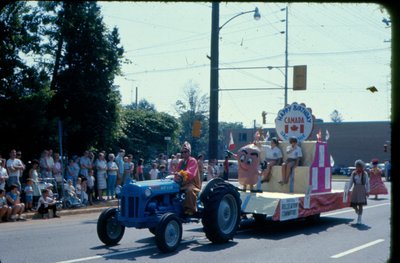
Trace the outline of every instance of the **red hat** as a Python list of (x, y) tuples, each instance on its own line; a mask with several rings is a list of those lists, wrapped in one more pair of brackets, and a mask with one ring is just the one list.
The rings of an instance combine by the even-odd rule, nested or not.
[(379, 162), (380, 161), (376, 158), (375, 158), (371, 160), (371, 163), (374, 164), (378, 164)]

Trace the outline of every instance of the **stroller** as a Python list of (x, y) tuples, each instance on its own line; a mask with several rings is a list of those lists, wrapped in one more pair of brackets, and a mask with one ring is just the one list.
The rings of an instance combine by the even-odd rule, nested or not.
[(58, 189), (56, 180), (53, 178), (41, 178), (43, 179), (39, 179), (38, 186), (41, 193), (42, 191), (42, 190), (46, 189), (50, 186), (52, 187), (53, 197), (57, 199), (58, 200), (60, 199), (60, 195)]
[(82, 207), (83, 205), (82, 201), (78, 197), (75, 192), (70, 190), (68, 184), (64, 184), (64, 192), (62, 200), (64, 208), (73, 208)]

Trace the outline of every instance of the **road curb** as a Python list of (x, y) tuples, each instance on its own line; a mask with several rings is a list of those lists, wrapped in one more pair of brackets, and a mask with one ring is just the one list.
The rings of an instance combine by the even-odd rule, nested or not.
[[(116, 207), (119, 201), (115, 200), (111, 200), (103, 203), (97, 203), (92, 206), (83, 207), (79, 208), (63, 209), (56, 213), (60, 216), (65, 216), (82, 214), (93, 213), (99, 213), (105, 209), (109, 207)], [(37, 212), (27, 212), (23, 214), (26, 219), (37, 219), (41, 218)]]

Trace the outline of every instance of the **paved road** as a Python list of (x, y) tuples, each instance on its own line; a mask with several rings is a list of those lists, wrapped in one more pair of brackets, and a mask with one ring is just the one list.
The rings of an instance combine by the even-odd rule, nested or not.
[[(64, 216), (60, 219), (40, 220), (0, 224), (0, 259), (2, 263), (35, 262), (143, 262), (227, 262), (300, 262), (385, 262), (389, 258), (390, 242), (390, 196), (383, 196), (378, 200), (370, 199), (364, 215), (365, 225), (359, 226), (354, 224), (355, 214), (352, 209), (344, 209), (323, 214), (320, 222), (312, 224), (304, 222), (267, 223), (261, 226), (248, 225), (241, 228), (233, 241), (222, 245), (213, 245), (204, 236), (201, 223), (184, 224), (183, 241), (177, 252), (170, 254), (160, 254), (154, 244), (154, 236), (147, 230), (127, 229), (125, 234), (119, 245), (112, 247), (106, 247), (98, 240), (96, 232), (96, 224), (98, 213), (82, 214), (71, 216)], [(333, 186), (337, 189), (343, 187), (343, 183), (334, 182)]]

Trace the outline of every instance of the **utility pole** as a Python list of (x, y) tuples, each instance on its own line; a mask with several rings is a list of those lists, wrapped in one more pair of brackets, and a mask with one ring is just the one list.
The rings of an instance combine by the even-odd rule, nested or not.
[(211, 39), (211, 52), (210, 57), (211, 57), (210, 80), (210, 107), (209, 130), (209, 143), (208, 156), (209, 160), (218, 158), (218, 121), (219, 119), (218, 114), (219, 78), (219, 2), (215, 1), (216, 2), (212, 2), (212, 8)]
[(209, 159), (218, 159), (218, 125), (219, 119), (218, 114), (219, 102), (218, 104), (219, 88), (219, 33), (222, 28), (228, 23), (237, 17), (246, 14), (250, 13), (254, 13), (254, 19), (259, 20), (261, 16), (257, 7), (253, 10), (241, 12), (227, 20), (226, 22), (219, 26), (219, 2), (213, 0), (212, 5), (212, 10), (211, 33), (211, 51), (210, 58), (211, 62), (210, 77), (210, 103), (209, 134), (209, 150), (208, 154)]
[(136, 106), (136, 110), (138, 110), (138, 87), (136, 87), (136, 96), (135, 100)]
[(286, 6), (285, 10), (286, 16), (285, 20), (286, 24), (285, 35), (285, 95), (284, 108), (288, 103), (288, 6)]

